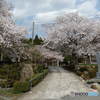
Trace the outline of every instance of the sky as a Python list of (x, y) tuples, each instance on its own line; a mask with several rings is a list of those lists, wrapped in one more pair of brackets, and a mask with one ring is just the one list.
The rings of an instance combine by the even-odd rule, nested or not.
[[(99, 18), (100, 12), (100, 0), (7, 0), (10, 1), (13, 5), (14, 6), (13, 13), (14, 17), (17, 24), (20, 25), (27, 27), (28, 30), (31, 34), (32, 28), (32, 23), (34, 20), (35, 24), (35, 34), (39, 34), (37, 35), (42, 36), (44, 35), (43, 31), (42, 24), (49, 23), (51, 23), (57, 18), (55, 17), (60, 16), (66, 13), (75, 12), (77, 12), (84, 16), (92, 18)], [(30, 34), (29, 37), (31, 36)]]

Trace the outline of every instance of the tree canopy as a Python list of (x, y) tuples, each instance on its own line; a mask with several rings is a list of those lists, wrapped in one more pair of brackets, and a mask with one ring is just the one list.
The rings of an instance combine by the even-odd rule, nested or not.
[(46, 32), (48, 35), (48, 39), (47, 37), (46, 44), (47, 46), (56, 50), (62, 51), (62, 53), (67, 54), (73, 54), (73, 53), (77, 55), (78, 56), (83, 55), (92, 54), (94, 55), (100, 48), (100, 42), (99, 44), (100, 36), (100, 30), (99, 25), (100, 27), (100, 21), (92, 19), (91, 19), (81, 16), (77, 13), (68, 13), (70, 14), (66, 14), (57, 18), (55, 22), (55, 23), (48, 25), (46, 25)]
[(36, 35), (34, 40), (34, 44), (37, 45), (39, 45), (43, 43), (43, 41), (41, 37), (38, 37), (38, 35)]
[(7, 56), (8, 54), (10, 58), (11, 57), (17, 57), (17, 59), (19, 55), (20, 56), (23, 52), (22, 44), (21, 40), (23, 39), (26, 33), (26, 29), (24, 27), (18, 26), (16, 25), (12, 17), (13, 16), (11, 11), (11, 7), (10, 4), (9, 4), (4, 0), (0, 0), (0, 52), (4, 53), (5, 51)]

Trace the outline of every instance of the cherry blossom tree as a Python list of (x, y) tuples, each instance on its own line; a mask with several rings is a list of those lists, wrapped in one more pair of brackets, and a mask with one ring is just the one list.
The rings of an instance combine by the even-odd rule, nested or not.
[(100, 27), (100, 21), (99, 21), (92, 19), (91, 19), (81, 16), (77, 13), (68, 13), (70, 14), (66, 14), (57, 18), (54, 24), (52, 24), (46, 25), (46, 32), (48, 35), (46, 42), (46, 45), (51, 48), (57, 50), (61, 51), (64, 55), (68, 54), (73, 55), (77, 57), (79, 56), (93, 54), (93, 56), (96, 52), (96, 51), (100, 50), (100, 42), (99, 44), (100, 38), (100, 30), (99, 25)]
[(23, 55), (23, 49), (25, 49), (21, 46), (23, 45), (21, 40), (23, 39), (26, 33), (26, 29), (22, 27), (16, 25), (12, 17), (11, 7), (12, 8), (5, 0), (0, 0), (0, 45), (1, 57), (2, 59), (2, 55), (4, 52), (8, 55), (10, 56), (8, 57), (16, 57), (18, 58), (22, 53)]

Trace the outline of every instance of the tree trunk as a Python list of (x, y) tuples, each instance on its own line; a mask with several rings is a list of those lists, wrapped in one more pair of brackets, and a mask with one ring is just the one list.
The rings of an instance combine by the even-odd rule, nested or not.
[(90, 64), (92, 64), (92, 62), (91, 55), (89, 56)]

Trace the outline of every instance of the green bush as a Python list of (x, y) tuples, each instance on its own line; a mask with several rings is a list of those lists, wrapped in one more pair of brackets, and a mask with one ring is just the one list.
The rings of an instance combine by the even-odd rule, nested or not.
[(75, 62), (74, 57), (70, 56), (65, 56), (64, 59), (63, 64), (64, 62), (64, 68), (68, 70), (73, 71), (75, 70)]
[(34, 41), (34, 45), (41, 45), (43, 42), (42, 38), (39, 38), (38, 35), (36, 35)]
[(21, 79), (20, 78), (21, 65), (18, 63), (14, 63), (12, 64), (4, 64), (1, 66), (0, 67), (0, 79), (4, 79), (8, 81), (7, 84), (8, 82), (8, 86), (12, 87), (14, 82), (17, 80)]
[(42, 74), (41, 73), (36, 75), (35, 75), (31, 81), (32, 86), (34, 86), (39, 83), (42, 79), (41, 76)]
[(37, 65), (36, 67), (35, 65), (34, 72), (35, 73), (42, 73), (44, 69), (44, 66), (42, 65)]
[(48, 71), (47, 69), (45, 70), (41, 73), (37, 73), (37, 74), (33, 76), (34, 77), (29, 80), (25, 82), (19, 82), (19, 81), (14, 83), (13, 87), (14, 93), (21, 93), (26, 92), (30, 90), (30, 86), (32, 86), (32, 87), (36, 85), (47, 75)]
[(68, 61), (72, 61), (73, 57), (72, 59), (72, 56), (65, 56), (64, 61), (65, 62), (67, 63)]
[(29, 81), (33, 84), (31, 85), (34, 86), (37, 84), (47, 75), (48, 71), (46, 68), (42, 73), (39, 73), (33, 76), (33, 78)]
[(19, 82), (15, 82), (13, 86), (14, 93), (21, 93), (26, 92), (30, 90), (30, 86), (29, 82), (25, 81), (27, 82), (21, 82), (17, 81)]
[(97, 64), (85, 64), (84, 65), (83, 63), (78, 65), (82, 66), (97, 66)]
[(8, 86), (7, 80), (3, 80), (1, 81), (0, 82), (0, 87), (3, 88), (7, 88)]
[[(77, 69), (77, 74), (82, 76), (83, 79), (84, 78), (84, 79), (90, 79), (96, 77), (96, 72), (97, 72), (97, 65), (96, 64), (79, 64), (79, 68)], [(87, 72), (85, 73), (85, 72)], [(87, 73), (87, 74), (86, 74)]]
[(48, 69), (45, 69), (44, 71), (44, 75), (47, 75), (48, 73)]

